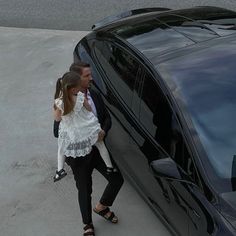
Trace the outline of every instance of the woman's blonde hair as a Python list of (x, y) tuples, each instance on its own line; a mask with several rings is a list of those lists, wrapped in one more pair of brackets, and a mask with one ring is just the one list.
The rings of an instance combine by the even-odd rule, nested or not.
[(66, 73), (63, 76), (57, 80), (56, 87), (55, 96), (54, 94), (54, 99), (56, 99), (60, 97), (62, 97), (64, 108), (63, 116), (69, 113), (73, 110), (74, 106), (74, 102), (69, 95), (69, 89), (75, 88), (78, 86), (80, 79), (79, 74), (75, 72), (71, 71)]

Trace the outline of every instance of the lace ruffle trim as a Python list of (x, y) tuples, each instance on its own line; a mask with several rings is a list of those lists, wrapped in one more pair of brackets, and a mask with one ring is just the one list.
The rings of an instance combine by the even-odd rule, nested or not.
[(90, 153), (92, 149), (92, 147), (97, 141), (99, 130), (91, 136), (84, 140), (78, 141), (77, 141), (73, 143), (69, 140), (64, 139), (62, 138), (63, 134), (61, 137), (59, 135), (58, 144), (59, 146), (64, 147), (64, 155), (69, 156), (76, 158), (77, 157), (81, 157), (86, 155)]
[(78, 112), (79, 111), (82, 109), (84, 101), (84, 94), (81, 92), (80, 92), (77, 94), (76, 103), (74, 110)]

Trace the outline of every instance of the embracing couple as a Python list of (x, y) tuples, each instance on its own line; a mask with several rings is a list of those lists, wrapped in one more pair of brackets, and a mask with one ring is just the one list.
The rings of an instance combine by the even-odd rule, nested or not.
[(84, 236), (95, 235), (94, 228), (92, 221), (92, 208), (91, 204), (92, 184), (92, 174), (94, 167), (107, 179), (108, 183), (99, 201), (93, 209), (93, 211), (113, 223), (118, 223), (118, 218), (109, 208), (113, 203), (124, 181), (122, 176), (116, 164), (109, 154), (104, 143), (104, 139), (111, 126), (111, 118), (107, 110), (100, 94), (90, 88), (92, 80), (90, 65), (83, 62), (78, 62), (71, 65), (70, 70), (57, 80), (53, 112), (54, 114), (54, 136), (58, 138), (58, 167), (54, 178), (54, 182), (61, 180), (67, 174), (64, 169), (64, 161), (71, 167), (78, 191), (78, 195), (79, 205), (84, 225)]

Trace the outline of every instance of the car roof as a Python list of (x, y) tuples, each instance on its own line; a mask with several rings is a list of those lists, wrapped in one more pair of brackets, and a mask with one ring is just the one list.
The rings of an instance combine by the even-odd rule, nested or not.
[(134, 16), (118, 20), (97, 29), (97, 31), (108, 32), (124, 41), (146, 56), (149, 60), (149, 61), (155, 65), (161, 62), (166, 55), (177, 53), (185, 48), (189, 49), (194, 48), (199, 44), (207, 42), (208, 43), (217, 39), (236, 33), (236, 12), (222, 8), (205, 6), (203, 7), (196, 7), (187, 9), (175, 10), (154, 11), (149, 13), (138, 14)]
[[(195, 86), (195, 94), (201, 94), (206, 90), (206, 96), (210, 95), (209, 91), (214, 91), (212, 86), (203, 86), (204, 83), (213, 83), (219, 85), (219, 90), (223, 88), (221, 86), (230, 87), (235, 90), (235, 88), (231, 82), (236, 80), (235, 73), (236, 49), (236, 37), (230, 37), (225, 40), (219, 44), (211, 44), (211, 47), (203, 47), (199, 50), (192, 50), (191, 53), (183, 53), (183, 54), (164, 61), (156, 65), (156, 70), (161, 74), (163, 79), (169, 82), (169, 87), (174, 90), (176, 90), (176, 85), (179, 84), (181, 88), (184, 83), (188, 84), (188, 89)], [(196, 85), (201, 86), (201, 90), (196, 91)], [(231, 79), (230, 83), (227, 84), (227, 80)], [(227, 92), (224, 96), (228, 96)]]

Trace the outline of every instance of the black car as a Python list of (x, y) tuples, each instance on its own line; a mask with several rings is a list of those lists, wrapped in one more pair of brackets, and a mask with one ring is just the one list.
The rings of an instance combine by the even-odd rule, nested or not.
[(163, 8), (152, 8), (132, 10), (113, 17), (109, 17), (93, 26), (93, 31), (79, 42), (74, 51), (74, 61), (81, 60), (90, 63), (96, 86), (100, 91), (112, 116), (113, 126), (106, 141), (113, 157), (124, 172), (147, 202), (161, 219), (167, 224), (174, 235), (221, 235), (236, 235), (236, 51), (236, 13), (230, 10), (213, 7), (195, 7), (190, 9), (174, 10)]

